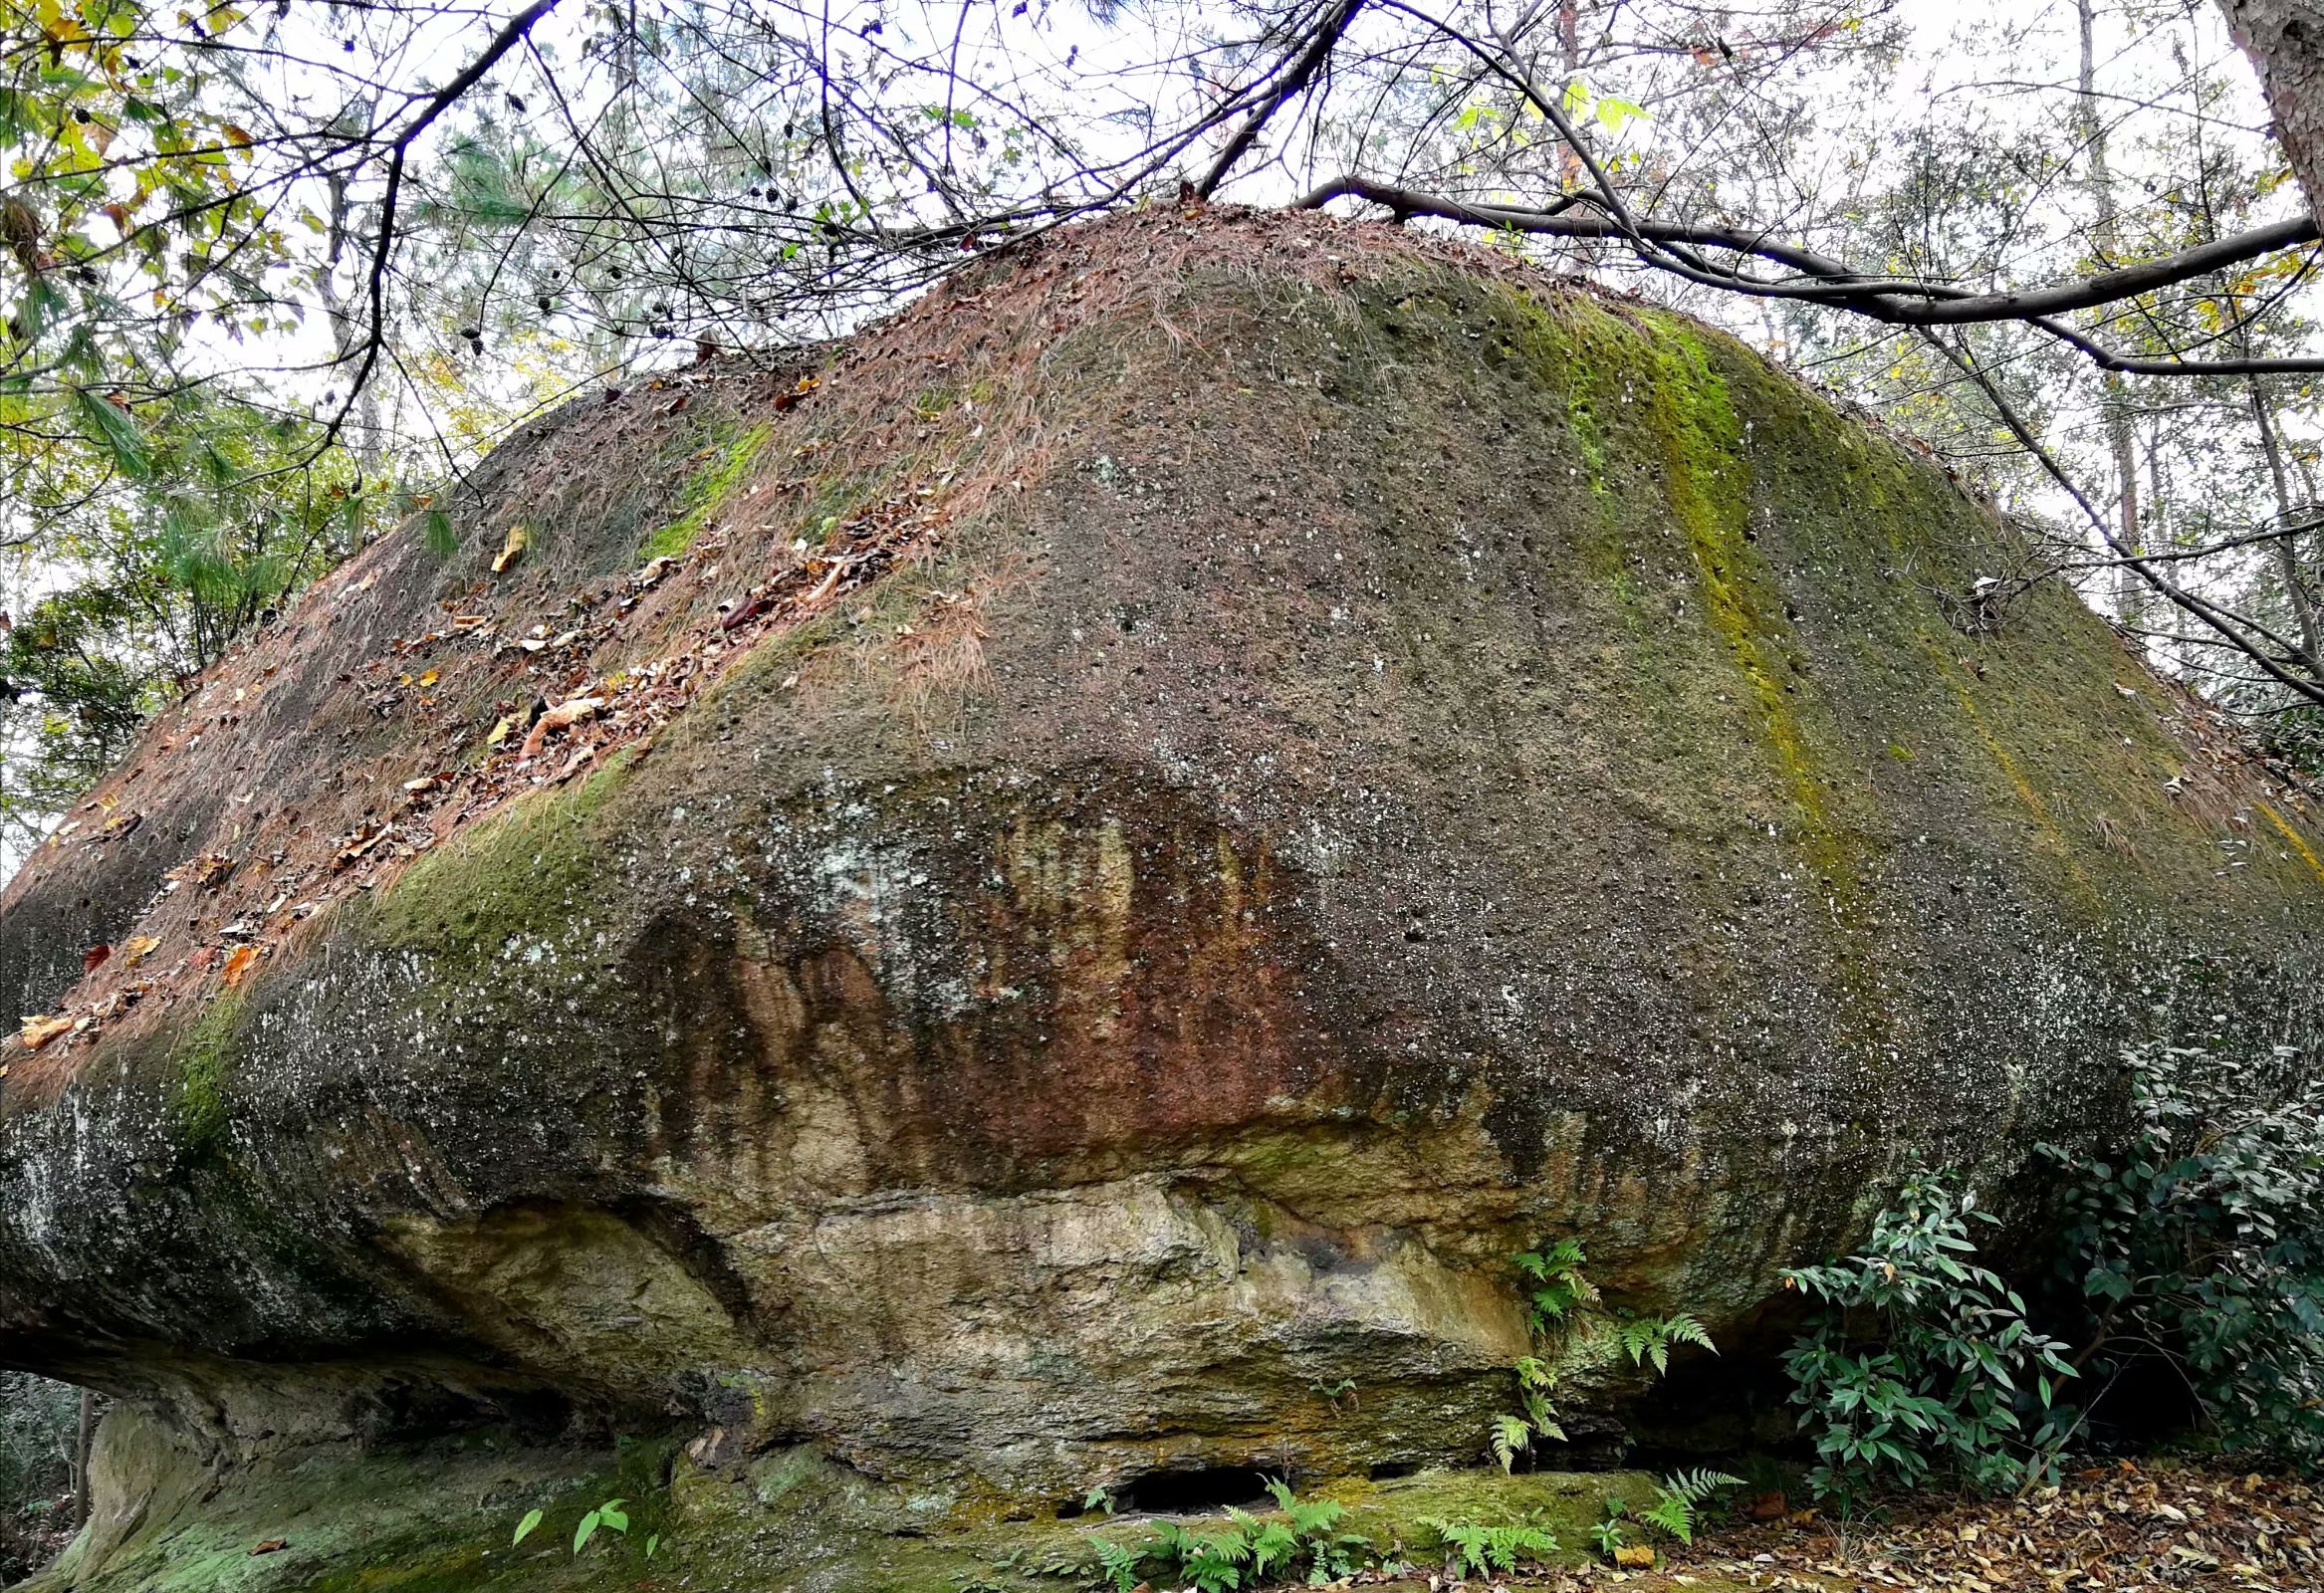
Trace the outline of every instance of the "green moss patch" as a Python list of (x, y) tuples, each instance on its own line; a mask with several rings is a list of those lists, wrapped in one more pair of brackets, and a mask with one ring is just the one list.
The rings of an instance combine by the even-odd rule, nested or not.
[(680, 490), (676, 516), (645, 537), (638, 551), (641, 563), (659, 557), (674, 557), (685, 553), (748, 473), (772, 433), (772, 426), (765, 423), (733, 431), (703, 451), (700, 461)]
[(621, 753), (573, 786), (536, 792), (425, 854), (379, 896), (374, 908), (373, 931), (389, 945), (407, 949), (465, 953), (501, 945), (512, 936), (563, 932), (577, 907), (592, 899), (605, 858), (598, 821), (601, 810), (625, 783), (630, 759)]
[(218, 1146), (228, 1129), (227, 1083), (236, 1034), (245, 999), (240, 991), (221, 992), (193, 1023), (175, 1052), (177, 1070), (172, 1099), (181, 1144), (192, 1152)]

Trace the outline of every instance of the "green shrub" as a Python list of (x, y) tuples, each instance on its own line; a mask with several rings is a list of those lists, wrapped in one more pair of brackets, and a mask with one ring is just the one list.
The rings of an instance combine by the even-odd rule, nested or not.
[(2042, 1152), (2069, 1173), (2060, 1271), (2082, 1309), (2079, 1336), (2091, 1381), (2101, 1389), (2141, 1362), (2167, 1362), (2200, 1404), (2203, 1418), (2222, 1445), (2314, 1465), (2324, 1458), (2324, 1088), (2315, 1081), (2272, 1082), (2287, 1054), (2251, 1062), (2184, 1048), (2150, 1046), (2129, 1052), (2132, 1129), (2122, 1156), (2102, 1159), (2043, 1145)]
[(1818, 1302), (1805, 1330), (1784, 1356), (1802, 1429), (1813, 1442), (1819, 1461), (1808, 1477), (1817, 1495), (1851, 1509), (1883, 1481), (1913, 1487), (1941, 1475), (1989, 1491), (2053, 1476), (2066, 1413), (2052, 1409), (2057, 1384), (2074, 1374), (2060, 1344), (2029, 1326), (2023, 1302), (1994, 1272), (1976, 1263), (1970, 1224), (1994, 1222), (1967, 1192), (1957, 1196), (1940, 1176), (1920, 1175), (1879, 1218), (1865, 1253), (1786, 1273), (1784, 1281)]

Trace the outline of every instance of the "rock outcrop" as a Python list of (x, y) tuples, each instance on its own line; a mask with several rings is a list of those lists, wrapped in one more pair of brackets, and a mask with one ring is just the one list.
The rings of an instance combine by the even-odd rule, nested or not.
[[(449, 559), (411, 528), (354, 558), (177, 705), (0, 901), (0, 995), (58, 1021), (11, 1047), (0, 1105), (0, 1359), (124, 1395), (216, 1467), (273, 1448), (500, 1428), (672, 1434), (707, 1475), (807, 1444), (860, 1480), (1005, 1512), (1237, 1468), (1351, 1477), (1474, 1462), (1526, 1341), (1507, 1257), (1544, 1238), (1579, 1237), (1607, 1297), (1745, 1341), (1781, 1270), (1848, 1239), (1915, 1162), (1951, 1161), (1995, 1182), (2104, 1114), (2121, 1043), (2157, 1031), (2313, 1043), (2324, 885), (2309, 815), (2055, 581), (2025, 583), (2021, 539), (1936, 468), (1696, 324), (1372, 226), (1168, 210), (1057, 236), (936, 291), (889, 324), (776, 369), (723, 360), (561, 413), (499, 451), (458, 505)], [(1600, 1366), (1564, 1392), (1576, 1441), (1610, 1440), (1637, 1385)]]

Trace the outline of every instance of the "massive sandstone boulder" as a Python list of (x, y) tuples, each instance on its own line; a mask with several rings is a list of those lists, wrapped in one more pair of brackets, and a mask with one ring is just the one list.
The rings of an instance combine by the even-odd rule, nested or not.
[[(1255, 1466), (1326, 1478), (1476, 1462), (1526, 1341), (1507, 1258), (1542, 1239), (1577, 1237), (1612, 1303), (1694, 1313), (1743, 1347), (1783, 1268), (1848, 1240), (1912, 1165), (1951, 1161), (1995, 1184), (2104, 1114), (2122, 1043), (2155, 1032), (2310, 1044), (2324, 888), (2310, 816), (2055, 581), (2029, 583), (2022, 539), (1939, 470), (1699, 325), (1377, 227), (1167, 210), (1063, 234), (962, 277), (868, 334), (772, 367), (724, 359), (559, 413), (500, 450), (456, 503), (449, 558), (410, 527), (353, 559), (176, 705), (3, 898), (0, 996), (77, 1027), (8, 1056), (0, 1114), (0, 1359), (123, 1395), (110, 1468), (175, 1445), (178, 1495), (269, 1449), (511, 1427), (547, 1444), (589, 1431), (671, 1434), (705, 1474), (807, 1446), (860, 1483), (1009, 1511)], [(1639, 1387), (1601, 1364), (1568, 1379), (1568, 1427), (1603, 1454)], [(83, 1569), (135, 1533), (124, 1503)]]

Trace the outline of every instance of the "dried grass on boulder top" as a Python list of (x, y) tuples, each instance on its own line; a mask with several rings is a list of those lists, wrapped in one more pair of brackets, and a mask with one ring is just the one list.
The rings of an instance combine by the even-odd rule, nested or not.
[[(135, 1034), (175, 1003), (237, 986), (342, 895), (382, 885), (404, 864), (525, 792), (578, 778), (621, 751), (644, 757), (658, 731), (759, 641), (840, 610), (868, 582), (924, 560), (956, 522), (997, 512), (1047, 464), (1052, 437), (1077, 417), (1055, 413), (1039, 370), (1058, 335), (1107, 311), (1146, 304), (1161, 337), (1184, 340), (1165, 308), (1190, 257), (1271, 278), (1340, 285), (1423, 254), (1507, 281), (1543, 280), (1508, 255), (1314, 215), (1159, 210), (1060, 233), (957, 277), (875, 330), (823, 349), (720, 359), (557, 412), (504, 445), (455, 502), (460, 551), (439, 563), (410, 524), (350, 560), (200, 679), (10, 882), (0, 912), (40, 905), (57, 921), (0, 947), (0, 998), (26, 1017), (12, 1083), (45, 1097), (87, 1059), (109, 1027)], [(973, 682), (980, 670), (976, 605), (970, 599), (910, 639), (916, 710)], [(680, 556), (639, 565), (639, 549), (695, 476), (761, 428), (766, 436)], [(945, 390), (948, 372), (969, 355), (1016, 373), (986, 402)], [(829, 548), (814, 545), (834, 483), (881, 483), (867, 502), (845, 502)], [(546, 709), (594, 703), (545, 735), (527, 735)], [(492, 568), (519, 526), (524, 546), (504, 573)], [(922, 462), (910, 479), (892, 479), (889, 460)]]

